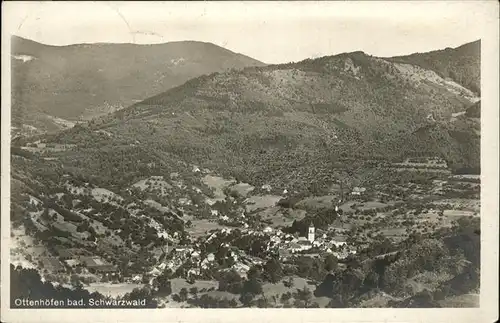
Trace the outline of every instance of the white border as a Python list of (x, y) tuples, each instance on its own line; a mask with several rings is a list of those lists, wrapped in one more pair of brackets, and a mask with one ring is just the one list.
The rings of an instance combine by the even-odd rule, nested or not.
[[(1, 163), (1, 252), (2, 257), (1, 266), (1, 322), (59, 322), (72, 321), (91, 322), (100, 321), (143, 322), (272, 322), (280, 321), (295, 322), (440, 322), (494, 322), (498, 317), (498, 273), (499, 169), (498, 155), (499, 149), (499, 60), (498, 3), (494, 1), (475, 1), (477, 8), (476, 14), (483, 29), (481, 40), (482, 111), (481, 164), (482, 171), (481, 196), (482, 239), (481, 244), (481, 279), (480, 308), (472, 309), (227, 309), (170, 309), (110, 310), (65, 309), (61, 310), (46, 309), (40, 310), (10, 309), (9, 271), (10, 204), (10, 36), (14, 28), (9, 23), (9, 14), (20, 14), (22, 3), (16, 2), (2, 3), (2, 56)], [(240, 12), (254, 6), (264, 10), (268, 6), (277, 6), (266, 2), (251, 3), (224, 2), (223, 6), (233, 12)], [(384, 8), (389, 20), (392, 7), (400, 6), (402, 2), (385, 1), (376, 4)], [(325, 13), (338, 7), (345, 7), (345, 3), (321, 2), (314, 5), (324, 6)], [(222, 4), (199, 2), (189, 4), (194, 7), (217, 6)], [(294, 8), (311, 6), (312, 2), (293, 2)], [(355, 3), (360, 8), (374, 5), (370, 2)], [(422, 2), (403, 2), (404, 5), (419, 6)], [(281, 15), (288, 5), (281, 3)], [(152, 5), (144, 1), (143, 6)], [(455, 2), (447, 1), (451, 6)], [(187, 5), (176, 3), (180, 7)], [(351, 16), (357, 15), (353, 10)]]

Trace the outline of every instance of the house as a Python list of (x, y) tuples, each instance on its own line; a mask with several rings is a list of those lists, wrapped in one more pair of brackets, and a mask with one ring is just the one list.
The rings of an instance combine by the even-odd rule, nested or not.
[(333, 240), (332, 242), (331, 240), (331, 244), (335, 245), (335, 247), (339, 248), (347, 245), (347, 242), (345, 241), (337, 241)]
[(253, 256), (246, 255), (246, 256), (241, 258), (241, 262), (249, 266), (257, 265), (261, 265), (265, 262), (263, 260), (257, 257), (253, 257)]
[(238, 262), (238, 254), (232, 251), (231, 251), (230, 255), (236, 263), (237, 260)]
[(292, 253), (309, 250), (310, 249), (313, 247), (310, 241), (306, 240), (299, 240), (299, 241), (288, 244), (288, 248)]
[(158, 268), (154, 268), (148, 273), (154, 276), (157, 276), (161, 274), (161, 272)]
[(209, 253), (206, 258), (201, 261), (200, 266), (201, 264), (201, 268), (206, 269), (212, 266), (215, 260), (215, 256), (213, 253)]
[(273, 189), (272, 188), (269, 184), (266, 184), (262, 186), (261, 189), (266, 191), (269, 192)]
[(104, 260), (100, 257), (96, 256), (91, 256), (93, 257), (80, 257), (80, 261), (88, 268), (90, 272), (99, 273), (107, 273), (116, 272), (117, 270), (116, 266), (110, 264)]
[(281, 243), (281, 238), (278, 236), (271, 236), (270, 239), (271, 242), (275, 244), (277, 244)]
[(338, 259), (344, 259), (348, 257), (349, 255), (350, 254), (346, 251), (342, 251), (340, 252), (332, 252), (334, 256)]
[(279, 257), (281, 260), (285, 260), (289, 258), (292, 254), (291, 250), (287, 248), (283, 247), (282, 247), (278, 249), (278, 253)]
[(181, 205), (192, 205), (192, 201), (190, 199), (186, 198), (179, 198), (178, 203)]
[(202, 273), (201, 272), (199, 268), (192, 268), (188, 270), (187, 275), (188, 276), (198, 276)]
[(240, 262), (236, 262), (232, 267), (240, 276), (240, 277), (245, 278), (247, 277), (247, 274), (250, 269), (250, 266)]
[(73, 268), (80, 264), (80, 261), (77, 259), (68, 259), (64, 261), (69, 267), (73, 267)]
[(215, 255), (213, 253), (209, 253), (211, 254), (208, 254), (206, 259), (210, 262), (216, 261), (215, 260)]
[(324, 241), (322, 239), (320, 240), (314, 240), (312, 243), (312, 244), (314, 247), (318, 247), (323, 245)]
[(261, 258), (250, 256), (248, 256), (248, 257), (253, 265), (263, 265), (264, 263), (264, 262)]
[(173, 250), (178, 253), (183, 253), (191, 251), (193, 251), (193, 248), (190, 246), (186, 245), (184, 246), (176, 246)]
[(269, 226), (268, 226), (262, 230), (264, 231), (262, 232), (267, 233), (271, 233), (273, 232), (273, 228), (272, 228)]
[(357, 195), (359, 196), (363, 194), (366, 190), (366, 188), (362, 187), (354, 187), (352, 193), (351, 191), (351, 195)]

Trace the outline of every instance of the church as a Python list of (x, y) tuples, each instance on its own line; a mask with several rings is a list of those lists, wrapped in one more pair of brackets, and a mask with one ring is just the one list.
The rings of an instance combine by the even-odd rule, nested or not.
[(313, 224), (311, 223), (308, 229), (308, 240), (311, 244), (312, 243), (315, 241), (315, 228)]

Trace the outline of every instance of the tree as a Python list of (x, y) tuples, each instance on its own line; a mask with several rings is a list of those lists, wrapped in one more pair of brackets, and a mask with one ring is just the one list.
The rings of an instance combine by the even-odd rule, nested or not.
[(261, 308), (265, 308), (269, 307), (269, 303), (267, 299), (268, 298), (262, 297), (258, 299), (257, 300), (257, 307)]
[(366, 276), (363, 282), (363, 286), (368, 290), (369, 290), (380, 287), (379, 286), (379, 279), (380, 279), (379, 275), (376, 271), (372, 270), (366, 275)]
[(150, 280), (150, 276), (145, 274), (144, 274), (142, 278), (142, 283), (144, 284), (148, 284)]
[(285, 304), (286, 303), (290, 300), (291, 296), (290, 292), (288, 292), (283, 294), (282, 294), (280, 298), (281, 303)]
[(330, 272), (336, 270), (338, 266), (338, 259), (332, 254), (328, 254), (325, 259), (325, 269)]
[(247, 292), (243, 292), (245, 293), (242, 293), (239, 299), (242, 304), (247, 307), (250, 307), (252, 303), (254, 296), (253, 294)]
[(237, 272), (233, 270), (230, 271), (226, 273), (223, 273), (219, 279), (219, 290), (222, 291), (227, 291), (235, 294), (239, 294), (241, 291), (243, 287), (243, 280)]
[(70, 278), (71, 285), (72, 285), (74, 289), (83, 288), (83, 284), (82, 283), (79, 276), (72, 274)]
[(292, 277), (288, 277), (288, 279), (283, 282), (285, 287), (290, 288), (294, 286), (294, 281)]
[(229, 301), (229, 307), (234, 308), (236, 308), (238, 304), (237, 304), (236, 300), (232, 299)]
[(268, 260), (264, 266), (264, 272), (266, 277), (270, 282), (275, 283), (279, 282), (282, 279), (283, 275), (283, 270), (280, 263), (274, 258), (272, 258)]
[(156, 279), (158, 290), (158, 295), (165, 296), (171, 295), (172, 291), (171, 283), (168, 279), (169, 276), (165, 274), (165, 271), (163, 274), (159, 275)]
[(179, 293), (179, 295), (181, 302), (183, 302), (187, 300), (188, 292), (186, 288), (182, 288)]
[(260, 266), (252, 266), (247, 273), (247, 277), (249, 280), (252, 279), (260, 279), (262, 273), (261, 268)]
[(243, 288), (243, 292), (245, 293), (249, 293), (253, 295), (257, 295), (262, 293), (262, 285), (260, 281), (256, 278), (251, 278), (244, 283)]
[(321, 284), (317, 287), (314, 293), (316, 297), (320, 297), (324, 296), (329, 297), (333, 297), (333, 291), (335, 284), (335, 276), (332, 274), (327, 274), (325, 278)]
[(312, 293), (307, 287), (306, 285), (303, 289), (297, 289), (295, 293), (294, 292), (294, 297), (296, 301), (296, 305), (300, 305), (296, 307), (303, 307), (308, 308), (312, 299)]

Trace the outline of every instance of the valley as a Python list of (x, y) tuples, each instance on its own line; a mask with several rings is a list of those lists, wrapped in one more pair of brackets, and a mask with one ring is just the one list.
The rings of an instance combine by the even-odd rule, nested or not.
[[(148, 299), (147, 307), (265, 307), (286, 308), (405, 307), (478, 306), (474, 295), (479, 292), (480, 194), (480, 121), (476, 113), (480, 105), (480, 95), (467, 79), (457, 79), (439, 69), (433, 70), (408, 58), (383, 59), (359, 51), (280, 65), (253, 66), (202, 74), (166, 91), (58, 132), (16, 137), (11, 146), (11, 184), (12, 264), (35, 269), (35, 273), (11, 266), (14, 275), (27, 275), (68, 288), (59, 292), (128, 299), (140, 296)], [(49, 285), (47, 293), (57, 293)]]

